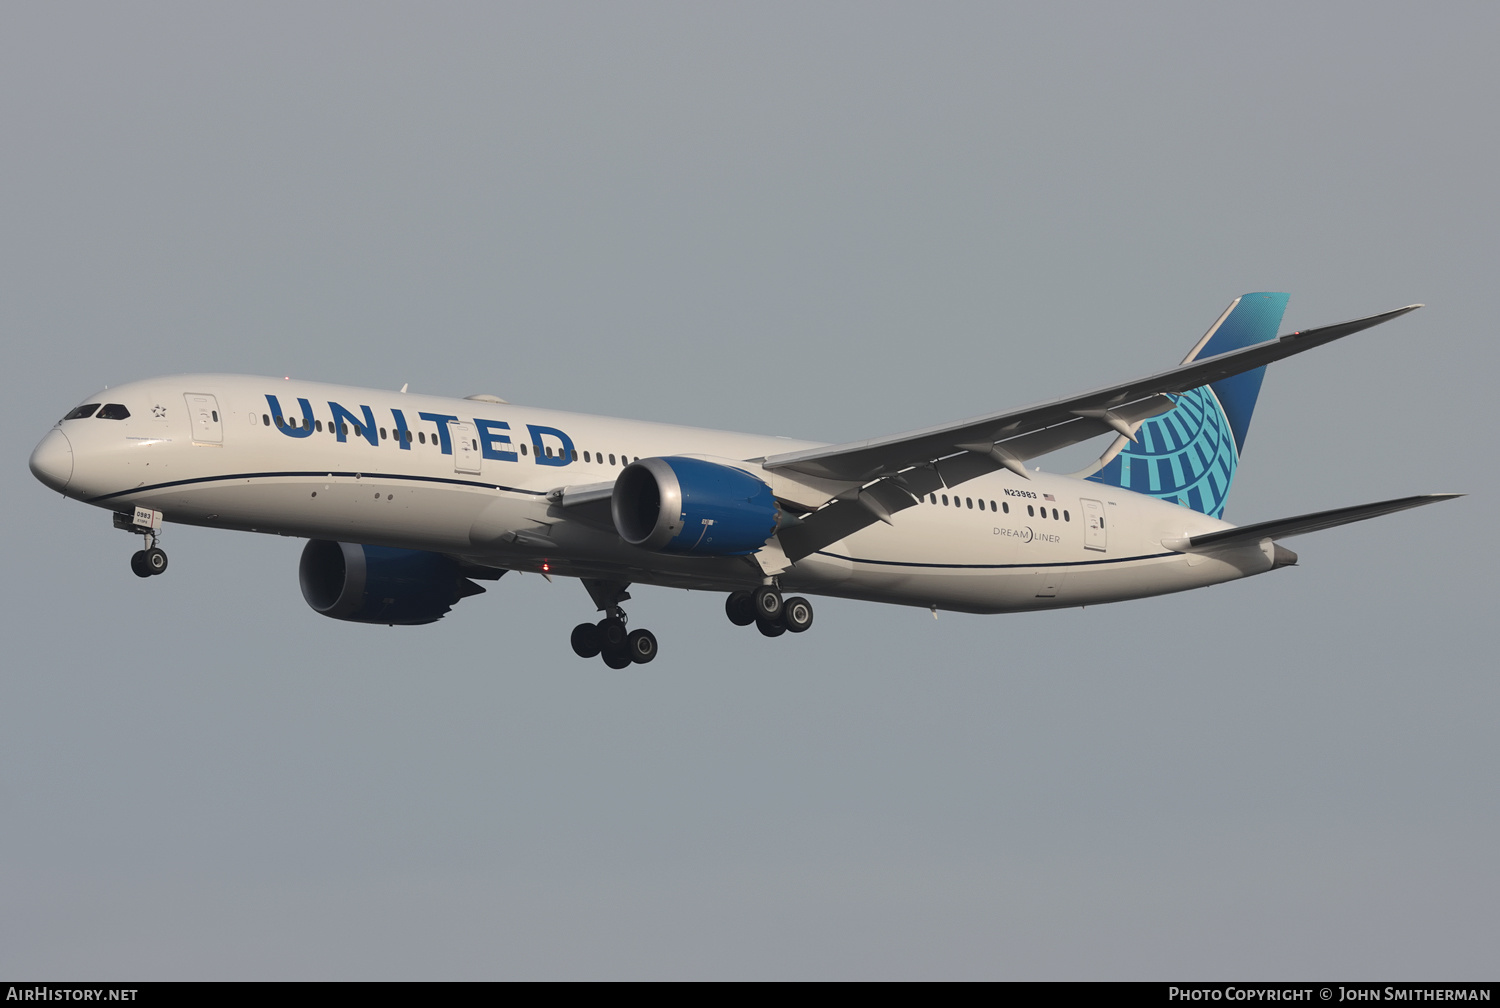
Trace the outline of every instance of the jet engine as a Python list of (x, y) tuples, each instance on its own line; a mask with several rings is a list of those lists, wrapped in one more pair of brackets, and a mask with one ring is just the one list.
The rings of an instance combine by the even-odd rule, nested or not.
[(611, 501), (614, 525), (622, 538), (630, 544), (658, 552), (706, 556), (733, 556), (753, 553), (765, 545), (776, 532), (781, 512), (769, 486), (756, 476), (731, 464), (684, 456), (645, 458), (626, 467), (616, 480)]
[(300, 586), (305, 600), (316, 611), (331, 618), (366, 623), (394, 625), (422, 625), (441, 619), (459, 599), (486, 591), (465, 577), (458, 562), (437, 553), (311, 539), (304, 548), (299, 567)]

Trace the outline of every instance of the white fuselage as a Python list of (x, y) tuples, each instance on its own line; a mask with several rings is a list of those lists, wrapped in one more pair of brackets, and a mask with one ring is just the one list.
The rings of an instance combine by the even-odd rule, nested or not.
[[(64, 420), (38, 447), (32, 467), (65, 495), (119, 512), (139, 506), (161, 511), (169, 522), (440, 552), (492, 567), (729, 592), (761, 583), (761, 571), (751, 559), (665, 555), (627, 545), (605, 520), (548, 501), (551, 490), (611, 482), (629, 460), (693, 454), (742, 461), (817, 446), (812, 442), (574, 414), (476, 399), (455, 399), (280, 379), (212, 374), (165, 377), (116, 386), (85, 401), (124, 404), (128, 418)], [(1192, 510), (1106, 485), (1036, 471), (1029, 480), (1002, 469), (926, 499), (800, 560), (779, 576), (783, 589), (950, 610), (999, 612), (1095, 604), (1189, 589), (1270, 570), (1274, 561), (1270, 542), (1212, 554), (1176, 552), (1162, 544), (1231, 526)], [(395, 434), (412, 431), (410, 444)]]

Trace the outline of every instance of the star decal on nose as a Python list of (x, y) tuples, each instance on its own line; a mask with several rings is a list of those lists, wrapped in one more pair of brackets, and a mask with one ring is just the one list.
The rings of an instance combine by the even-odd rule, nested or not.
[(164, 418), (166, 413), (166, 408), (162, 405), (158, 404), (153, 407), (153, 416), (157, 418)]

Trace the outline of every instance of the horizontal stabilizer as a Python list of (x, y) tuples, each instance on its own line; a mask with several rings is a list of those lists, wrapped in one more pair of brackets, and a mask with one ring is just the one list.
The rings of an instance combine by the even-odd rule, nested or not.
[(1183, 552), (1225, 548), (1258, 542), (1264, 539), (1278, 539), (1309, 533), (1463, 496), (1463, 494), (1426, 494), (1341, 508), (1260, 523), (1194, 536), (1184, 541), (1164, 541), (1163, 545)]

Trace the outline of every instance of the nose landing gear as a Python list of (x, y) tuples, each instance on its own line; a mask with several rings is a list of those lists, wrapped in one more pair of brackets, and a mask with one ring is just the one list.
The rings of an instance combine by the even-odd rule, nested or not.
[(130, 562), (132, 572), (142, 578), (160, 574), (166, 570), (168, 563), (167, 556), (164, 551), (154, 545), (156, 536), (147, 536), (148, 548), (140, 550), (132, 555)]
[(114, 520), (115, 527), (143, 537), (145, 548), (134, 553), (130, 560), (131, 571), (139, 577), (144, 578), (164, 573), (168, 565), (167, 554), (158, 546), (163, 513), (145, 508), (136, 508), (133, 514), (115, 513)]

